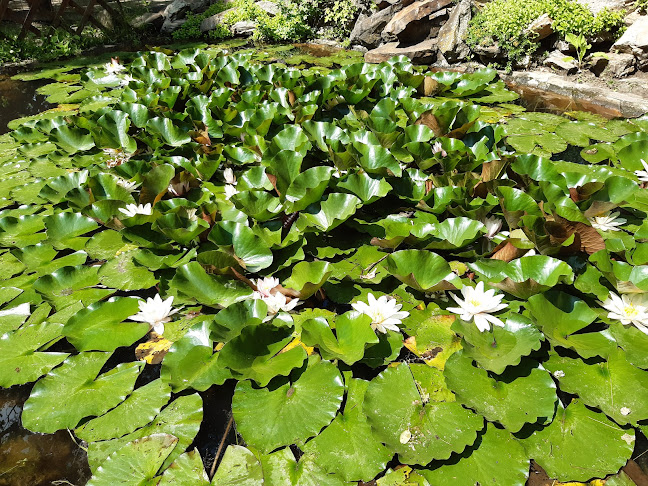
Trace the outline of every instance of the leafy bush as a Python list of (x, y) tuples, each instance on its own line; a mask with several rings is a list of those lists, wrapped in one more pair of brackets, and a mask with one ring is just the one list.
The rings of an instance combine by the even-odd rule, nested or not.
[[(608, 121), (583, 112), (564, 116), (525, 112), (508, 104), (516, 98), (489, 68), (472, 74), (421, 73), (402, 57), (377, 65), (359, 63), (332, 70), (297, 69), (251, 62), (249, 54), (219, 55), (213, 50), (143, 53), (128, 66), (113, 64), (84, 73), (81, 85), (62, 80), (41, 88), (50, 93), (70, 92), (66, 112), (53, 111), (12, 123), (11, 135), (2, 139), (0, 238), (0, 387), (36, 382), (21, 416), (26, 429), (49, 434), (64, 428), (86, 442), (93, 478), (89, 484), (209, 484), (199, 452), (186, 452), (211, 409), (202, 392), (226, 393), (225, 381), (235, 384), (231, 410), (242, 445), (229, 445), (212, 484), (260, 483), (348, 485), (385, 475), (378, 484), (454, 484), (458, 476), (468, 484), (525, 485), (531, 458), (561, 482), (614, 476), (632, 455), (636, 436), (648, 419), (647, 252), (648, 174), (641, 161), (648, 149), (648, 119)], [(560, 153), (582, 147), (579, 162), (562, 161)], [(386, 469), (395, 457), (404, 468)], [(59, 71), (40, 74), (70, 80)]]
[(231, 6), (220, 0), (211, 5), (203, 12), (199, 14), (188, 13), (186, 22), (171, 34), (175, 40), (190, 40), (199, 39), (203, 35), (199, 28), (203, 20), (226, 10)]
[(568, 33), (592, 38), (605, 32), (619, 37), (624, 29), (624, 12), (614, 12), (604, 8), (595, 17), (587, 7), (573, 0), (531, 0), (523, 2), (512, 0), (494, 0), (486, 5), (471, 21), (468, 37), (468, 45), (490, 45), (496, 42), (513, 59), (519, 59), (525, 55), (532, 53), (538, 48), (538, 44), (524, 32), (533, 20), (544, 14), (548, 14), (553, 21), (552, 28), (564, 39)]
[(37, 37), (30, 33), (23, 39), (17, 41), (17, 33), (10, 34), (0, 42), (0, 63), (33, 59), (40, 61), (47, 61), (77, 55), (83, 50), (104, 43), (104, 34), (96, 29), (86, 28), (81, 36), (71, 34), (63, 29), (45, 29), (42, 36)]

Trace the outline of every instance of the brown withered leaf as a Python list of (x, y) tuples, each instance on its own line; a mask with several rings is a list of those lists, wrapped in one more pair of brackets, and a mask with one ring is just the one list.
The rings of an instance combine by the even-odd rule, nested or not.
[(149, 364), (160, 364), (173, 343), (170, 341), (157, 334), (152, 332), (149, 340), (143, 343), (139, 344), (135, 350), (136, 359), (140, 361), (144, 361)]
[(461, 139), (471, 127), (475, 124), (476, 120), (475, 120), (460, 126), (462, 127), (455, 128), (455, 129), (448, 132), (446, 136), (450, 138)]
[(296, 96), (292, 90), (290, 91), (288, 91), (288, 100), (291, 106), (295, 106), (294, 105), (296, 101)]
[(433, 77), (426, 76), (421, 84), (418, 86), (417, 91), (421, 96), (433, 96), (438, 91), (439, 87), (439, 82), (432, 78)]
[(272, 174), (266, 173), (266, 175), (269, 180), (273, 186), (278, 195), (281, 196), (281, 194), (279, 190), (278, 191), (276, 183), (277, 181), (277, 177)]
[[(590, 255), (605, 248), (605, 243), (603, 239), (596, 229), (581, 222), (573, 222), (555, 215), (554, 217), (555, 221), (552, 225), (548, 221), (545, 226), (550, 234), (552, 241), (561, 244), (573, 234), (575, 237), (574, 242), (569, 248), (577, 248), (581, 251), (584, 251)], [(561, 226), (562, 230), (558, 228)]]
[(511, 243), (508, 241), (504, 241), (498, 245), (495, 249), (493, 255), (489, 258), (509, 262), (524, 255), (528, 250), (525, 250), (517, 248)]
[(483, 163), (482, 168), (481, 181), (485, 182), (497, 179), (502, 172), (505, 167), (507, 162), (503, 160), (499, 159)]
[(594, 201), (591, 205), (584, 213), (585, 217), (589, 218), (602, 215), (613, 209), (617, 207), (617, 204), (607, 201)]
[(209, 136), (207, 127), (203, 127), (202, 129), (190, 131), (189, 134), (193, 140), (201, 145), (206, 146), (211, 146), (211, 140)]
[(433, 131), (436, 137), (442, 136), (444, 134), (440, 124), (438, 120), (432, 111), (427, 111), (423, 113), (415, 123), (415, 125), (425, 125)]

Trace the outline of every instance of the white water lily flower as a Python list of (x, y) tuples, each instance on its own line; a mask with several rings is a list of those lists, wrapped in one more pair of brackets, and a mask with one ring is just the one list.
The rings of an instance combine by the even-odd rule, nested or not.
[(634, 173), (639, 179), (642, 182), (648, 182), (648, 163), (644, 160), (642, 159), (640, 160), (644, 168), (644, 170), (636, 170)]
[(288, 312), (292, 310), (301, 303), (299, 300), (294, 298), (289, 301), (286, 296), (279, 292), (265, 296), (258, 292), (254, 292), (253, 297), (255, 299), (261, 299), (266, 303), (269, 315), (275, 314), (281, 311)]
[(148, 203), (145, 205), (128, 204), (125, 208), (119, 208), (119, 211), (123, 213), (128, 217), (132, 217), (138, 214), (147, 215), (152, 215), (152, 207), (150, 203)]
[(230, 168), (226, 168), (224, 171), (224, 177), (226, 182), (231, 185), (235, 185), (237, 184), (236, 177), (233, 172), (234, 171)]
[(113, 74), (118, 73), (125, 70), (127, 68), (126, 67), (120, 64), (116, 59), (112, 58), (110, 63), (108, 63), (104, 64), (104, 70), (109, 74)]
[(125, 189), (129, 192), (131, 193), (135, 191), (135, 189), (141, 184), (134, 181), (128, 181), (124, 179), (115, 176), (116, 184)]
[(131, 155), (127, 154), (120, 150), (109, 148), (103, 150), (104, 153), (110, 157), (106, 162), (107, 168), (113, 168), (127, 162), (131, 157)]
[(618, 320), (625, 325), (633, 324), (640, 330), (648, 335), (648, 306), (643, 295), (639, 294), (630, 295), (626, 294), (620, 296), (610, 291), (609, 297), (600, 305), (608, 311), (607, 318)]
[(353, 309), (361, 313), (368, 315), (372, 320), (371, 326), (373, 330), (384, 334), (389, 330), (400, 332), (399, 326), (404, 318), (410, 316), (408, 311), (400, 311), (402, 304), (397, 304), (395, 298), (384, 295), (376, 299), (372, 293), (367, 294), (368, 303), (362, 302), (357, 302), (352, 304)]
[(120, 85), (123, 87), (128, 86), (129, 83), (136, 80), (132, 76), (127, 74), (121, 78), (120, 79)]
[(233, 196), (239, 192), (234, 185), (228, 184), (226, 185), (225, 186), (225, 195), (227, 200), (228, 200)]
[(15, 307), (1, 311), (0, 312), (0, 317), (12, 315), (28, 316), (31, 315), (30, 307), (30, 303), (24, 303)]
[(443, 149), (441, 142), (437, 141), (432, 147), (432, 152), (433, 154), (440, 153), (441, 157), (445, 157), (447, 156), (447, 152)]
[(503, 222), (500, 218), (494, 217), (488, 217), (481, 221), (486, 227), (487, 232), (484, 236), (489, 239), (493, 239), (494, 236), (498, 234), (502, 226)]
[(446, 310), (458, 314), (461, 319), (467, 322), (473, 319), (480, 332), (490, 330), (489, 322), (500, 327), (504, 327), (504, 323), (498, 318), (489, 314), (507, 308), (509, 304), (501, 304), (504, 294), (495, 295), (495, 290), (491, 289), (487, 291), (484, 290), (484, 284), (481, 280), (475, 288), (468, 286), (464, 286), (461, 290), (464, 300), (458, 298), (455, 294), (451, 294), (452, 298), (459, 304), (459, 307), (450, 307)]
[(196, 214), (197, 210), (196, 208), (188, 208), (184, 211), (186, 211), (187, 217), (190, 221), (196, 221), (198, 218)]
[(181, 196), (190, 190), (190, 181), (181, 181), (177, 183), (171, 183), (167, 190), (175, 196)]
[(258, 292), (261, 296), (266, 297), (271, 297), (271, 291), (278, 286), (280, 282), (278, 278), (270, 277), (266, 277), (262, 279), (258, 279), (255, 283)]
[(147, 301), (139, 301), (139, 312), (129, 317), (129, 319), (140, 322), (145, 322), (150, 324), (156, 333), (162, 335), (164, 331), (164, 324), (172, 320), (171, 316), (181, 309), (172, 309), (172, 305), (174, 297), (172, 296), (163, 301), (158, 293), (154, 298), (147, 298)]
[(601, 216), (597, 216), (592, 218), (588, 218), (593, 228), (603, 231), (618, 231), (622, 229), (618, 227), (626, 223), (626, 219), (622, 218), (619, 218), (620, 213), (618, 212), (607, 213)]

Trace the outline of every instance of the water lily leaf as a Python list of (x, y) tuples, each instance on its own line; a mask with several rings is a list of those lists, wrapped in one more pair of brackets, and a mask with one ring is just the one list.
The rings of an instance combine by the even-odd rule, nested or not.
[(494, 326), (491, 332), (482, 332), (472, 323), (467, 323), (459, 319), (454, 321), (452, 329), (463, 337), (466, 342), (463, 345), (463, 353), (476, 361), (484, 369), (500, 374), (509, 366), (520, 364), (521, 358), (540, 348), (544, 338), (542, 334), (533, 324), (531, 320), (521, 315), (511, 315), (504, 323), (504, 327)]
[(162, 138), (167, 144), (175, 147), (179, 147), (190, 142), (191, 138), (186, 131), (181, 129), (173, 123), (172, 119), (161, 117), (156, 117), (148, 120), (146, 124), (146, 129), (150, 132)]
[(264, 483), (264, 472), (261, 464), (253, 452), (242, 446), (234, 445), (229, 445), (226, 450), (222, 460), (212, 480), (212, 484), (220, 486), (262, 486)]
[(458, 401), (482, 414), (491, 422), (499, 422), (512, 433), (516, 433), (527, 423), (546, 423), (552, 420), (557, 399), (556, 386), (550, 375), (540, 366), (531, 368), (529, 372), (510, 381), (501, 381), (490, 378), (485, 370), (472, 366), (472, 359), (460, 351), (452, 355), (447, 361), (444, 372), (447, 385), (456, 395)]
[(531, 297), (525, 305), (530, 311), (534, 320), (545, 336), (553, 345), (572, 349), (585, 358), (600, 356), (606, 357), (616, 348), (616, 344), (610, 334), (606, 332), (578, 333), (580, 330), (586, 327), (595, 320), (598, 316), (586, 303), (570, 296), (565, 296), (553, 302), (547, 299), (545, 295), (540, 294)]
[(574, 272), (568, 264), (555, 258), (543, 255), (535, 255), (518, 258), (508, 263), (500, 260), (483, 260), (468, 264), (469, 267), (479, 275), (488, 279), (491, 286), (501, 289), (518, 297), (525, 299), (533, 295), (547, 290), (559, 283), (572, 283), (574, 279)]
[(336, 416), (332, 423), (304, 447), (304, 452), (317, 457), (317, 463), (328, 472), (336, 473), (346, 481), (369, 481), (386, 468), (386, 464), (394, 455), (374, 436), (363, 412), (364, 397), (370, 382), (349, 377), (346, 381), (348, 390), (344, 413)]
[(103, 441), (93, 442), (88, 445), (88, 459), (91, 470), (96, 473), (109, 456), (129, 442), (154, 434), (170, 434), (179, 439), (174, 449), (163, 462), (162, 469), (167, 467), (180, 456), (193, 441), (200, 427), (203, 418), (202, 399), (197, 393), (192, 395), (182, 396), (174, 400), (161, 411), (154, 420), (147, 425), (129, 434), (119, 438)]
[(137, 247), (133, 245), (129, 246), (123, 239), (119, 232), (112, 230), (104, 230), (92, 236), (87, 242), (84, 249), (91, 257), (100, 260), (107, 260), (115, 257), (122, 251), (126, 251), (132, 249), (136, 249)]
[(351, 174), (336, 185), (337, 188), (355, 195), (365, 204), (370, 204), (385, 196), (391, 191), (392, 187), (384, 178), (375, 178), (364, 172)]
[(152, 421), (160, 412), (170, 399), (171, 393), (170, 386), (157, 379), (137, 389), (116, 407), (105, 414), (91, 420), (76, 428), (74, 432), (77, 437), (88, 442), (118, 438), (130, 433)]
[(260, 324), (267, 315), (267, 306), (262, 299), (251, 299), (233, 304), (222, 310), (215, 315), (211, 327), (211, 338), (216, 341), (227, 342), (239, 335), (242, 329), (247, 326)]
[(648, 335), (647, 335), (632, 325), (624, 326), (619, 322), (615, 322), (608, 327), (610, 332), (619, 347), (625, 351), (625, 358), (636, 367), (643, 369), (648, 369)]
[(477, 433), (483, 426), (483, 418), (464, 408), (456, 402), (428, 401), (422, 395), (409, 368), (405, 363), (396, 367), (388, 368), (371, 381), (365, 396), (364, 411), (375, 434), (392, 451), (397, 453), (402, 463), (424, 465), (435, 459), (448, 459), (453, 452), (460, 452), (476, 441)]
[(384, 265), (390, 273), (402, 282), (419, 291), (428, 291), (445, 290), (455, 288), (446, 279), (457, 277), (453, 274), (448, 263), (442, 257), (435, 253), (424, 250), (401, 250), (390, 254), (386, 259)]
[(158, 281), (153, 273), (147, 270), (145, 267), (135, 264), (133, 258), (136, 254), (132, 251), (125, 251), (103, 264), (98, 272), (98, 276), (102, 284), (112, 288), (123, 290), (133, 290), (146, 289), (155, 286)]
[(0, 337), (0, 387), (7, 388), (16, 385), (28, 383), (36, 380), (64, 361), (70, 355), (66, 353), (53, 353), (39, 352), (39, 349), (43, 348), (60, 337), (63, 324), (55, 322), (44, 322), (36, 324), (23, 326), (12, 332), (8, 332)]
[(252, 290), (236, 281), (221, 276), (209, 275), (198, 262), (190, 262), (176, 269), (175, 277), (169, 283), (170, 295), (176, 295), (186, 301), (195, 301), (206, 305), (226, 307), (236, 302), (247, 299), (252, 295)]
[(141, 486), (149, 486), (157, 483), (157, 479), (154, 479), (161, 465), (173, 450), (179, 439), (169, 434), (154, 434), (133, 441), (111, 454), (88, 482), (89, 486), (106, 486), (126, 483)]
[(609, 474), (614, 474), (626, 463), (633, 451), (635, 436), (633, 429), (626, 430), (621, 428), (602, 414), (590, 410), (579, 400), (575, 399), (565, 408), (559, 403), (554, 421), (548, 426), (534, 433), (522, 442), (527, 452), (547, 473), (551, 477), (563, 481), (586, 481), (593, 477), (604, 477)]
[(353, 215), (361, 204), (360, 200), (355, 195), (339, 193), (332, 193), (322, 200), (319, 205), (313, 204), (300, 213), (299, 217), (295, 223), (296, 228), (302, 231), (312, 228), (322, 231), (329, 231), (336, 227)]
[(306, 358), (306, 352), (302, 346), (298, 346), (285, 350), (283, 349), (293, 340), (292, 331), (289, 327), (279, 328), (270, 323), (263, 323), (255, 326), (248, 326), (242, 329), (240, 334), (228, 342), (219, 353), (218, 359), (221, 366), (231, 368), (233, 376), (240, 380), (253, 379), (261, 386), (266, 386), (274, 376), (286, 376), (295, 368), (300, 367)]
[(231, 372), (220, 363), (218, 353), (213, 352), (214, 344), (209, 336), (210, 327), (208, 321), (202, 321), (189, 329), (184, 336), (174, 343), (164, 357), (160, 373), (163, 381), (171, 386), (174, 393), (190, 388), (200, 391), (204, 391), (214, 384), (221, 385), (228, 379), (232, 377)]
[[(236, 388), (232, 403), (232, 410), (237, 425), (237, 429), (246, 442), (264, 452), (268, 452), (285, 445), (300, 444), (309, 438), (318, 434), (321, 429), (332, 421), (342, 401), (344, 388), (340, 374), (336, 366), (327, 361), (321, 361), (314, 356), (309, 359), (309, 366), (300, 376), (271, 390), (267, 388), (254, 388), (249, 380), (240, 381)], [(258, 410), (264, 410), (265, 414), (259, 414)]]
[[(459, 486), (473, 486), (477, 484), (492, 484), (494, 480), (512, 486), (524, 486), (529, 476), (529, 460), (524, 449), (516, 439), (507, 431), (500, 429), (489, 423), (484, 434), (480, 435), (474, 445), (466, 449), (460, 456), (458, 462), (443, 464), (434, 470), (420, 469), (416, 471), (427, 479), (431, 484), (451, 484)], [(501, 453), (506, 450), (506, 454)]]
[(47, 235), (40, 232), (44, 227), (44, 222), (42, 216), (38, 215), (24, 215), (17, 218), (13, 217), (6, 217), (0, 218), (0, 244), (4, 247), (22, 247), (36, 244), (46, 239)]
[(366, 344), (380, 342), (375, 332), (371, 327), (371, 318), (364, 314), (351, 311), (337, 316), (335, 323), (335, 335), (326, 319), (321, 317), (307, 320), (302, 323), (302, 341), (309, 346), (317, 346), (323, 358), (328, 359), (339, 359), (350, 365), (363, 358)]
[(272, 252), (263, 241), (251, 228), (243, 224), (230, 221), (225, 221), (215, 225), (209, 235), (210, 240), (219, 245), (232, 245), (236, 256), (242, 266), (251, 272), (257, 272), (268, 267), (272, 264), (273, 258)]
[(395, 470), (388, 469), (386, 474), (376, 482), (377, 486), (430, 486), (430, 484), (424, 477), (419, 474), (418, 470), (414, 470), (408, 466), (403, 465)]
[[(448, 248), (459, 248), (465, 246), (479, 237), (482, 233), (486, 232), (485, 226), (480, 221), (476, 221), (469, 218), (460, 217), (458, 218), (449, 218), (437, 224), (433, 233), (438, 238), (439, 238), (452, 245)], [(435, 243), (430, 243), (427, 248), (446, 248), (446, 245)]]
[(63, 329), (63, 335), (80, 351), (96, 350), (101, 351), (113, 351), (121, 346), (128, 346), (144, 336), (149, 330), (149, 324), (140, 322), (122, 322), (138, 312), (138, 299), (116, 297), (104, 302), (91, 304), (74, 315), (65, 325)]
[(408, 317), (403, 320), (404, 330), (410, 337), (406, 339), (404, 345), (412, 352), (418, 356), (424, 358), (427, 364), (442, 370), (449, 356), (461, 348), (461, 338), (450, 329), (457, 318), (453, 315), (444, 315), (440, 309), (433, 304), (429, 304), (425, 309), (413, 309)]
[(166, 192), (172, 179), (175, 175), (175, 168), (169, 164), (161, 164), (150, 170), (143, 178), (141, 202), (144, 203), (152, 203), (156, 200), (157, 196)]
[(60, 213), (46, 217), (44, 221), (49, 242), (53, 244), (56, 249), (62, 249), (72, 248), (76, 250), (82, 249), (87, 242), (87, 238), (78, 238), (79, 236), (90, 232), (98, 228), (98, 224), (93, 220), (77, 213)]
[(311, 204), (320, 200), (329, 183), (331, 176), (333, 172), (333, 168), (329, 167), (320, 166), (308, 169), (302, 172), (295, 177), (286, 191), (285, 198), (288, 203), (285, 209), (288, 212), (301, 211)]
[(135, 139), (128, 135), (130, 124), (130, 120), (127, 113), (117, 110), (110, 110), (97, 119), (97, 126), (102, 129), (99, 136), (95, 138), (95, 142), (98, 147), (108, 147), (116, 149), (122, 149), (128, 153), (134, 153), (137, 149), (137, 143)]
[(194, 449), (179, 456), (169, 467), (162, 476), (157, 486), (209, 486), (210, 482), (208, 478), (198, 449)]
[(284, 207), (281, 203), (279, 198), (274, 196), (270, 193), (265, 191), (250, 190), (240, 192), (233, 197), (232, 201), (248, 215), (252, 217), (259, 222), (274, 218)]
[(298, 291), (300, 299), (304, 300), (313, 295), (324, 283), (329, 277), (332, 272), (328, 262), (320, 261), (309, 262), (303, 261), (294, 265), (292, 269), (292, 273), (289, 278), (285, 280), (283, 286)]
[(68, 153), (72, 154), (89, 150), (95, 146), (95, 142), (91, 134), (85, 130), (84, 130), (63, 125), (53, 129), (50, 133), (51, 139), (62, 149)]
[(45, 296), (48, 300), (52, 301), (56, 307), (62, 308), (80, 300), (87, 304), (95, 302), (115, 292), (110, 289), (104, 289), (90, 288), (99, 283), (98, 271), (97, 267), (79, 266), (65, 266), (48, 275), (44, 275), (34, 282), (34, 289)]
[[(60, 429), (76, 427), (79, 421), (85, 417), (101, 415), (121, 402), (132, 390), (143, 365), (139, 363), (124, 363), (98, 376), (99, 372), (109, 358), (110, 353), (94, 352), (96, 353), (83, 353), (70, 357), (59, 367), (51, 371), (35, 385), (23, 409), (22, 420), (24, 427), (35, 432), (52, 433)], [(61, 397), (65, 397), (67, 402), (65, 407), (59, 407)]]
[(574, 359), (552, 355), (545, 365), (559, 381), (561, 389), (569, 393), (577, 394), (584, 403), (590, 406), (598, 408), (620, 425), (632, 424), (637, 426), (637, 421), (648, 419), (648, 408), (646, 401), (648, 376), (645, 371), (636, 368), (627, 361), (622, 351), (618, 350), (609, 356), (607, 361), (591, 364), (587, 364), (579, 359)]

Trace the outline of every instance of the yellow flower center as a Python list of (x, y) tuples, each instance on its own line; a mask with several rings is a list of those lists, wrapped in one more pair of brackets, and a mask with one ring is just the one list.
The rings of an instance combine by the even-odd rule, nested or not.
[(623, 308), (624, 314), (628, 317), (634, 317), (638, 315), (639, 313), (638, 309), (633, 305), (628, 305)]

